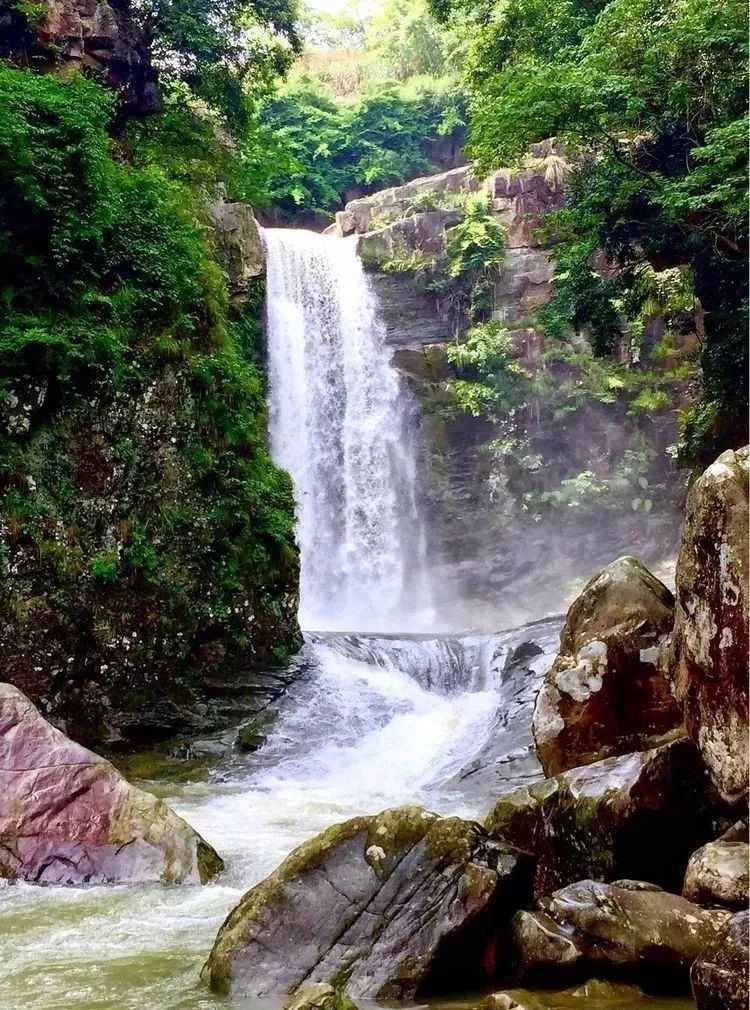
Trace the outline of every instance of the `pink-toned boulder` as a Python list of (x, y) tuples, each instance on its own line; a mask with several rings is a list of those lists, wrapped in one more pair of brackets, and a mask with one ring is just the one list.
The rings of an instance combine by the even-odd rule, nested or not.
[(161, 800), (129, 784), (109, 762), (71, 740), (49, 724), (21, 691), (9, 684), (0, 684), (0, 877), (45, 884), (120, 883), (203, 883), (224, 867), (216, 852)]

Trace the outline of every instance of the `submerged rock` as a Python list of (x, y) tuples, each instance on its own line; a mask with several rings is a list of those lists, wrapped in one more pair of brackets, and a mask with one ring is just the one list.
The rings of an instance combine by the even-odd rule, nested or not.
[(748, 562), (748, 482), (750, 449), (724, 452), (693, 486), (688, 498), (686, 519), (676, 573), (677, 601), (671, 670), (676, 697), (682, 705), (687, 731), (699, 748), (718, 788), (726, 799), (735, 800), (748, 792), (748, 581), (750, 574)]
[(531, 893), (531, 869), (527, 857), (509, 847), (490, 840), (480, 826), (457, 818), (441, 818), (416, 807), (405, 807), (335, 825), (295, 850), (278, 869), (244, 896), (220, 929), (202, 976), (215, 992), (262, 996), (293, 991), (301, 984), (327, 982), (346, 989), (350, 996), (383, 999), (411, 999), (418, 993), (437, 990), (449, 979), (454, 985), (469, 988), (492, 974), (503, 955), (511, 913), (528, 901)]
[(284, 1005), (283, 1010), (356, 1010), (356, 1006), (348, 996), (327, 983), (315, 983), (298, 990)]
[(694, 963), (691, 972), (691, 983), (698, 1010), (747, 1010), (750, 994), (750, 984), (748, 968), (748, 947), (750, 940), (748, 928), (749, 912), (745, 911), (734, 915), (722, 933), (702, 951)]
[(687, 868), (682, 892), (685, 897), (700, 904), (723, 906), (738, 910), (748, 906), (750, 883), (749, 877), (750, 849), (747, 839), (747, 825), (740, 822), (722, 837), (701, 847), (691, 856)]
[(602, 880), (624, 877), (648, 881), (677, 891), (681, 890), (685, 868), (692, 852), (712, 837), (712, 815), (714, 811), (707, 774), (696, 748), (688, 741), (681, 740), (641, 753), (618, 756), (562, 773), (555, 777), (515, 791), (497, 800), (485, 823), (490, 833), (536, 856), (535, 891), (542, 895), (584, 877)]
[(47, 884), (116, 883), (202, 883), (224, 868), (220, 857), (192, 828), (159, 799), (130, 785), (109, 762), (70, 740), (46, 721), (34, 706), (17, 688), (6, 684), (0, 686), (0, 877)]
[(613, 562), (591, 579), (569, 610), (561, 638), (560, 653), (546, 677), (536, 703), (533, 726), (538, 756), (548, 776), (614, 755), (647, 749), (663, 741), (663, 736), (681, 725), (681, 713), (659, 664), (661, 651), (673, 624), (674, 602), (671, 592), (636, 559), (625, 556)]
[(515, 988), (510, 990), (493, 993), (483, 999), (476, 1010), (569, 1010), (590, 1007), (602, 1008), (607, 1007), (611, 1010), (628, 1010), (632, 1007), (640, 1007), (641, 1003), (650, 998), (636, 985), (594, 978), (578, 986), (555, 992), (546, 991), (538, 992)]
[(540, 911), (519, 911), (514, 920), (514, 942), (523, 974), (558, 974), (587, 967), (605, 966), (610, 969), (640, 972), (654, 969), (663, 975), (671, 969), (686, 971), (698, 954), (721, 934), (728, 921), (728, 913), (721, 911), (707, 911), (677, 895), (649, 889), (639, 890), (588, 880), (584, 880), (560, 890), (540, 904)]

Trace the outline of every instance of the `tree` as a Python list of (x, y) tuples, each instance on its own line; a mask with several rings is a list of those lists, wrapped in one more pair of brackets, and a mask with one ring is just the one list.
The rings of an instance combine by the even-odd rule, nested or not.
[[(625, 301), (635, 312), (647, 295), (640, 287), (644, 259), (659, 269), (685, 263), (691, 268), (697, 297), (705, 314), (705, 340), (702, 351), (703, 398), (684, 424), (684, 452), (687, 459), (711, 458), (718, 450), (747, 440), (747, 227), (746, 212), (747, 146), (747, 6), (739, 0), (510, 0), (498, 14), (493, 4), (465, 0), (432, 0), (433, 10), (445, 20), (458, 7), (471, 15), (474, 34), (467, 72), (472, 101), (471, 151), (485, 170), (519, 158), (530, 143), (550, 136), (559, 137), (580, 165), (572, 181), (567, 209), (557, 216), (558, 262), (566, 264), (557, 299), (575, 310), (573, 322), (594, 324), (599, 350), (606, 353), (623, 318), (612, 306)], [(609, 282), (598, 279), (591, 268), (591, 256), (602, 249), (616, 270)]]
[(187, 83), (195, 94), (220, 110), (230, 125), (238, 129), (246, 125), (250, 111), (247, 102), (248, 91), (265, 92), (270, 88), (274, 79), (285, 71), (302, 46), (295, 23), (298, 15), (296, 0), (133, 0), (132, 12), (143, 33), (154, 63), (164, 77), (178, 79)]

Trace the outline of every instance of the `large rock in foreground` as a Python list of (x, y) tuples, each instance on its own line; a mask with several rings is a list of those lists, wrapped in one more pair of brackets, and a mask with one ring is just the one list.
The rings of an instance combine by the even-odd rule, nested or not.
[(109, 762), (72, 741), (49, 724), (30, 701), (17, 688), (6, 684), (0, 685), (0, 877), (46, 884), (188, 882), (204, 882), (224, 866), (215, 851), (161, 800), (128, 784)]
[(327, 982), (346, 989), (350, 996), (383, 999), (406, 999), (443, 987), (447, 981), (468, 990), (493, 973), (499, 957), (503, 957), (511, 914), (531, 898), (531, 874), (528, 859), (511, 848), (490, 841), (480, 826), (457, 818), (441, 818), (412, 806), (338, 824), (296, 849), (274, 873), (247, 893), (222, 926), (202, 975), (214, 991), (260, 997), (294, 991), (303, 984)]
[(749, 890), (750, 884), (749, 874), (750, 850), (747, 839), (747, 823), (740, 822), (720, 838), (703, 846), (694, 852), (688, 864), (682, 893), (688, 899), (701, 904), (722, 906), (737, 910), (747, 907), (750, 896)]
[(489, 833), (533, 854), (537, 860), (535, 891), (541, 895), (585, 877), (602, 880), (626, 877), (651, 881), (670, 890), (680, 891), (685, 868), (692, 851), (713, 837), (710, 781), (696, 748), (683, 739), (646, 752), (615, 757), (569, 771), (501, 797), (486, 819)]
[(657, 971), (662, 979), (670, 969), (687, 973), (688, 968), (703, 949), (721, 935), (727, 924), (728, 912), (704, 910), (683, 898), (634, 881), (624, 882), (622, 886), (585, 880), (558, 891), (542, 904), (540, 911), (518, 913), (514, 921), (514, 942), (524, 974), (547, 974), (587, 967), (639, 973)]
[(748, 790), (748, 577), (748, 507), (749, 449), (724, 452), (693, 486), (688, 497), (686, 520), (676, 573), (677, 605), (673, 644), (672, 673), (676, 697), (682, 704), (687, 731), (700, 749), (718, 788), (728, 801), (741, 797)]
[(659, 665), (660, 653), (673, 625), (674, 601), (671, 592), (636, 559), (625, 556), (613, 562), (591, 579), (569, 610), (561, 638), (561, 650), (546, 678), (535, 705), (533, 726), (538, 755), (547, 776), (618, 754), (648, 749), (663, 741), (664, 734), (679, 727), (683, 718)]
[(748, 966), (748, 948), (750, 940), (748, 925), (750, 913), (745, 911), (734, 915), (721, 935), (704, 949), (694, 963), (691, 972), (691, 983), (698, 1010), (747, 1010), (750, 997), (750, 984)]

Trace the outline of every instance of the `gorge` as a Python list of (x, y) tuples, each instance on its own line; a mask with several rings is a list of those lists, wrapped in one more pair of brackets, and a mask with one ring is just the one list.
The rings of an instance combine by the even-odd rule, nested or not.
[(747, 7), (733, 0), (375, 0), (363, 5), (289, 0), (10, 0), (0, 4), (0, 667), (0, 1007), (16, 1010), (370, 1010), (747, 1010), (750, 908), (748, 644), (747, 221)]

